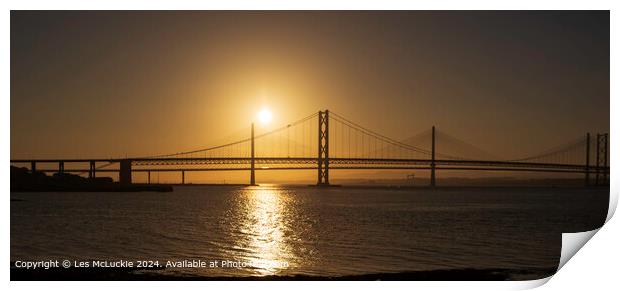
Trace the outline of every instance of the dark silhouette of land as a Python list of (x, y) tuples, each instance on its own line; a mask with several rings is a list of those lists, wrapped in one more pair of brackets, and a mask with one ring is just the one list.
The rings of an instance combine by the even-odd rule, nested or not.
[(10, 183), (12, 192), (124, 192), (147, 191), (172, 191), (172, 186), (168, 185), (144, 185), (136, 184), (124, 185), (114, 182), (112, 178), (107, 177), (89, 178), (85, 178), (78, 175), (63, 173), (56, 173), (51, 176), (46, 175), (45, 173), (36, 171), (32, 173), (29, 169), (11, 166)]

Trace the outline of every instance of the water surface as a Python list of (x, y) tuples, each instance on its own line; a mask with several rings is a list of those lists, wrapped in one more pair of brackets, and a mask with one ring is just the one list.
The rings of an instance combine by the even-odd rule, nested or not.
[(607, 212), (609, 188), (450, 188), (410, 190), (294, 187), (289, 186), (226, 187), (184, 186), (167, 193), (11, 193), (11, 261), (45, 259), (110, 259), (177, 261), (199, 259), (207, 261), (228, 260), (248, 264), (240, 268), (170, 268), (156, 272), (178, 275), (225, 276), (293, 275), (334, 276), (421, 271), (444, 269), (480, 269), (501, 268), (523, 270), (531, 268), (555, 268), (559, 262), (562, 232), (574, 232), (590, 230), (602, 226)]

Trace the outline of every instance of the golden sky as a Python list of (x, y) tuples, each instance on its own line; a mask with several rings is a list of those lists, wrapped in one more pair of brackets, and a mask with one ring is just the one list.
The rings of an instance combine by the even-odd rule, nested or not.
[(371, 129), (396, 139), (406, 139), (435, 125), (442, 130), (500, 156), (513, 157), (541, 151), (590, 132), (607, 132), (609, 128), (609, 12), (141, 12), (43, 12), (11, 11), (11, 158), (77, 158), (138, 156), (177, 152), (210, 146), (249, 134), (249, 126), (261, 108), (270, 108), (274, 120), (263, 131), (283, 125), (323, 109), (332, 110)]

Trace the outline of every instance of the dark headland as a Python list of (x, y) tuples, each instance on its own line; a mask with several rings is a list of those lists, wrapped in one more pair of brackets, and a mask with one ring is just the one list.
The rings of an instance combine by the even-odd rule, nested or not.
[(114, 182), (112, 178), (107, 177), (87, 178), (72, 174), (64, 173), (55, 173), (51, 177), (42, 172), (32, 172), (26, 168), (22, 168), (11, 166), (10, 180), (11, 178), (10, 186), (12, 192), (126, 192), (149, 191), (168, 192), (173, 190), (172, 185), (148, 184), (150, 185), (138, 184), (124, 185)]

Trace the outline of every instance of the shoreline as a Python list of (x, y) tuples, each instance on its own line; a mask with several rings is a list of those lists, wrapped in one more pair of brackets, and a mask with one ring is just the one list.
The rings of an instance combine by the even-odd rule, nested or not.
[(299, 274), (287, 275), (247, 276), (224, 276), (178, 275), (149, 272), (163, 269), (157, 269), (119, 268), (115, 269), (95, 268), (79, 269), (71, 268), (67, 269), (29, 270), (10, 267), (10, 281), (375, 281), (379, 280), (388, 281), (501, 281), (514, 280), (519, 281), (541, 279), (554, 275), (558, 268), (535, 268), (524, 270), (495, 268), (489, 269), (454, 269), (404, 272), (392, 273), (374, 273), (354, 275), (326, 276), (319, 276)]

